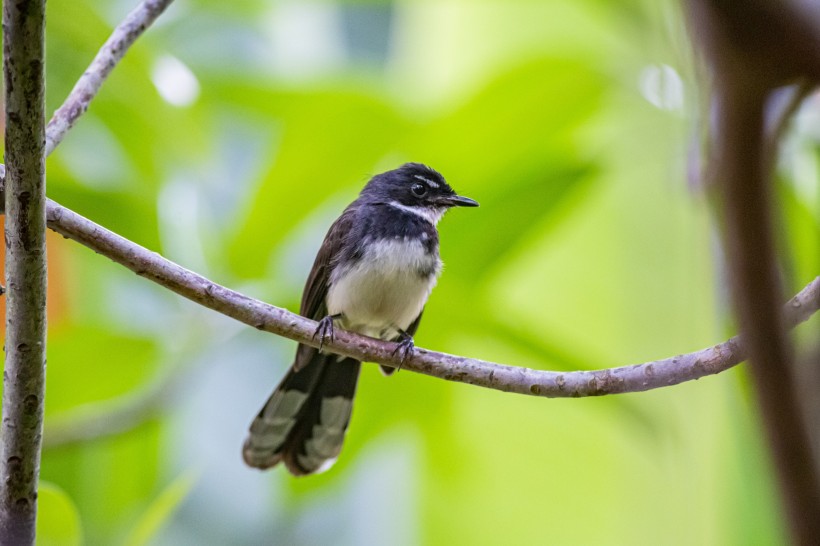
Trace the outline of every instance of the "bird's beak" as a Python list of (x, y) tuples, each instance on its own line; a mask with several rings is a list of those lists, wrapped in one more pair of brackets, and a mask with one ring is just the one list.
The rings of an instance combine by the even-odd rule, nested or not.
[(455, 195), (445, 197), (442, 201), (445, 205), (450, 206), (476, 207), (480, 206), (478, 202), (472, 199), (463, 196)]

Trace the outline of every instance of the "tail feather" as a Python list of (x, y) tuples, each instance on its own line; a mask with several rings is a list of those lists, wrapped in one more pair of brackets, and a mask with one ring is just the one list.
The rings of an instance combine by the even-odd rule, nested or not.
[(326, 470), (335, 460), (341, 449), (345, 432), (349, 422), (360, 368), (360, 362), (331, 355), (317, 353), (298, 371), (291, 369), (266, 403), (250, 427), (250, 432), (243, 449), (243, 457), (248, 465), (262, 469), (269, 468), (283, 461), (290, 472), (295, 475), (304, 475)]
[(290, 472), (295, 475), (305, 475), (327, 470), (335, 461), (341, 450), (345, 433), (351, 417), (353, 400), (355, 394), (361, 363), (352, 359), (343, 359), (339, 361), (334, 357), (327, 365), (313, 392), (313, 396), (292, 430), (282, 451), (283, 461)]

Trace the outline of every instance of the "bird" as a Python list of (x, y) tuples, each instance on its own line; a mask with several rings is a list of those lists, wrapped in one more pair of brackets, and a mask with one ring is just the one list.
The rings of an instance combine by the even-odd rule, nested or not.
[[(300, 315), (318, 321), (314, 336), (320, 347), (299, 343), (293, 364), (253, 421), (243, 448), (243, 458), (248, 466), (264, 470), (282, 463), (294, 477), (314, 474), (328, 470), (339, 456), (351, 415), (361, 364), (358, 360), (325, 352), (322, 344), (333, 337), (335, 327), (382, 340), (399, 342), (394, 354), (399, 353), (402, 364), (414, 351), (413, 337), (418, 328), (426, 302), (442, 270), (437, 224), (446, 211), (454, 207), (478, 207), (476, 200), (458, 195), (439, 172), (421, 163), (406, 163), (395, 169), (373, 176), (355, 199), (329, 228), (307, 279), (301, 300)], [(381, 365), (384, 375), (391, 375), (396, 369)]]

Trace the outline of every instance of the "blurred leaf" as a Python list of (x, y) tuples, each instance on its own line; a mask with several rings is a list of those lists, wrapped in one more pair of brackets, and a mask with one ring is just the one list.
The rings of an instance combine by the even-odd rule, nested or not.
[[(455, 275), (478, 282), (494, 272), (493, 264), (503, 264), (509, 253), (518, 251), (526, 234), (535, 231), (543, 232), (543, 225), (562, 210), (561, 205), (569, 201), (574, 192), (583, 192), (594, 180), (592, 167), (571, 163), (564, 157), (542, 157), (531, 165), (521, 163), (495, 175), (499, 178), (505, 177), (509, 184), (486, 189), (479, 199), (482, 205), (475, 218), (459, 218), (459, 222), (466, 224), (467, 229), (447, 231), (447, 225), (443, 225), (442, 245), (450, 263), (458, 263), (458, 267), (448, 268), (448, 275)], [(482, 241), (479, 246), (473, 241)]]
[(124, 542), (125, 546), (140, 546), (149, 544), (173, 515), (181, 504), (187, 497), (201, 476), (201, 469), (193, 468), (183, 473), (167, 486), (154, 501), (150, 504)]
[[(458, 111), (416, 131), (406, 144), (421, 161), (428, 161), (442, 171), (459, 191), (479, 201), (482, 207), (476, 211), (454, 211), (442, 226), (442, 251), (451, 263), (458, 263), (452, 273), (472, 279), (486, 275), (491, 263), (503, 263), (505, 255), (517, 247), (525, 233), (539, 229), (544, 221), (557, 214), (569, 195), (595, 181), (593, 163), (580, 158), (574, 141), (580, 131), (599, 108), (603, 85), (602, 77), (581, 61), (570, 59), (541, 58), (506, 71), (491, 81)], [(449, 228), (457, 222), (461, 229)], [(482, 241), (479, 246), (470, 241)]]
[(160, 449), (160, 428), (156, 421), (151, 421), (123, 434), (60, 448), (44, 451), (41, 466), (42, 480), (60, 480), (61, 485), (75, 501), (85, 524), (84, 530), (88, 544), (111, 544), (115, 538), (123, 536), (123, 525), (132, 521), (136, 510), (143, 506), (156, 490)]
[(152, 341), (117, 335), (100, 328), (82, 327), (72, 327), (56, 332), (50, 337), (48, 349), (50, 366), (47, 376), (47, 387), (49, 394), (46, 400), (46, 415), (72, 408), (84, 403), (109, 399), (128, 392), (148, 381), (156, 367), (156, 348)]
[[(49, 197), (100, 225), (152, 250), (159, 250), (159, 235), (157, 229), (157, 220), (156, 200), (147, 193), (137, 198), (129, 190), (119, 189), (106, 191), (94, 190), (83, 186), (66, 172), (55, 160), (49, 168), (49, 182), (54, 182), (54, 187), (49, 187)], [(141, 222), (134, 222), (132, 218), (140, 218)], [(91, 252), (86, 249), (77, 249), (81, 252)]]
[(48, 482), (42, 481), (39, 483), (36, 533), (38, 546), (78, 546), (83, 543), (83, 533), (79, 514), (75, 505), (71, 498), (57, 486)]
[[(304, 216), (342, 190), (347, 191), (352, 199), (366, 180), (374, 174), (373, 167), (403, 133), (405, 124), (391, 107), (379, 98), (343, 89), (299, 95), (265, 92), (248, 88), (230, 88), (224, 91), (241, 95), (244, 107), (264, 112), (279, 128), (281, 135), (279, 148), (270, 152), (273, 157), (256, 193), (247, 205), (248, 211), (231, 244), (229, 257), (236, 272), (243, 276), (261, 276), (267, 265), (267, 257), (284, 235), (292, 231)], [(330, 132), (329, 127), (338, 128)]]
[(47, 31), (46, 66), (48, 71), (47, 118), (60, 105), (72, 88), (77, 79), (85, 70), (113, 28), (101, 18), (96, 1), (78, 0), (70, 5), (58, 2), (47, 3)]
[(789, 250), (784, 259), (790, 285), (789, 291), (790, 295), (800, 290), (808, 282), (820, 273), (820, 218), (816, 216), (811, 209), (812, 203), (807, 203), (805, 198), (801, 198), (794, 184), (782, 183), (778, 185), (779, 195), (784, 210), (781, 219), (785, 229), (776, 232), (780, 239), (779, 244)]

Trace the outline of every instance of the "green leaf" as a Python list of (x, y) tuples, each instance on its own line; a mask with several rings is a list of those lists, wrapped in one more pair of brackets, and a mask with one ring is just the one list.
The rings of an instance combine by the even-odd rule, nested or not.
[(82, 526), (77, 508), (71, 498), (61, 489), (53, 484), (41, 481), (39, 486), (38, 499), (38, 510), (36, 526), (37, 546), (72, 546), (82, 544), (83, 540)]
[(148, 507), (124, 542), (125, 546), (139, 546), (147, 544), (154, 538), (173, 515), (179, 506), (183, 502), (201, 476), (201, 468), (192, 468), (182, 474), (177, 478), (164, 490), (159, 495)]
[(374, 170), (374, 165), (389, 152), (406, 129), (406, 124), (389, 104), (377, 96), (338, 89), (296, 97), (282, 94), (243, 91), (238, 87), (235, 92), (242, 93), (245, 107), (266, 108), (263, 113), (274, 118), (282, 131), (275, 153), (275, 159), (260, 180), (259, 189), (250, 198), (248, 210), (228, 250), (228, 259), (238, 274), (252, 277), (264, 274), (267, 257), (280, 241), (317, 207), (340, 192), (346, 196), (343, 201), (351, 201)]
[[(48, 356), (51, 362), (68, 362), (72, 365), (53, 366), (48, 369), (47, 385), (49, 392), (46, 402), (46, 416), (50, 417), (88, 403), (113, 399), (149, 382), (156, 367), (156, 346), (149, 340), (116, 334), (108, 331), (102, 326), (81, 326), (68, 327), (54, 333), (49, 339)], [(99, 355), (116, 355), (117, 373), (111, 373), (111, 360)]]

